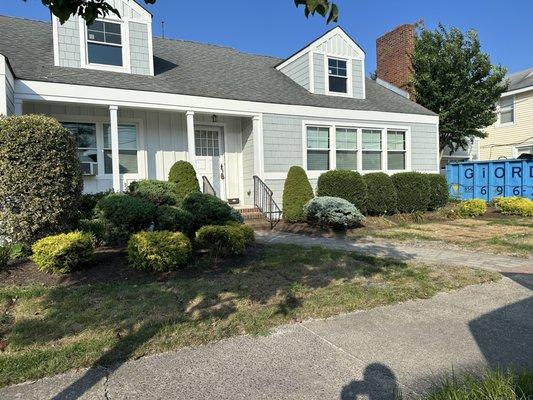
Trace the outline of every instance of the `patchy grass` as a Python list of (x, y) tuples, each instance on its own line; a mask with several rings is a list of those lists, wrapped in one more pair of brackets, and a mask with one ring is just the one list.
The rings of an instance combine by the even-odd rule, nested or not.
[(524, 371), (519, 373), (510, 370), (505, 372), (495, 371), (490, 371), (480, 378), (472, 375), (467, 375), (461, 378), (451, 377), (445, 378), (439, 385), (438, 389), (422, 398), (425, 400), (484, 400), (488, 399), (527, 400), (533, 398), (533, 371)]
[(153, 279), (106, 283), (47, 286), (36, 284), (25, 286), (0, 286), (1, 321), (0, 386), (16, 383), (93, 365), (110, 365), (147, 354), (188, 346), (194, 346), (237, 335), (248, 334), (264, 334), (278, 325), (313, 317), (322, 318), (341, 313), (413, 299), (430, 297), (441, 291), (497, 280), (499, 274), (466, 268), (434, 268), (319, 248), (310, 249), (288, 245), (256, 246), (251, 256), (234, 259), (209, 271), (196, 265), (197, 271), (184, 271), (165, 279), (160, 275), (153, 275)]

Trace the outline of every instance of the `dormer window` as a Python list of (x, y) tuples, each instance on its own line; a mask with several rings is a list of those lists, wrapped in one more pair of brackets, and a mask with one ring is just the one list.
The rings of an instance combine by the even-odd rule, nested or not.
[(348, 93), (347, 76), (347, 61), (339, 59), (332, 58), (328, 58), (328, 74), (329, 92), (340, 93)]
[(123, 67), (123, 58), (122, 39), (121, 24), (112, 22), (96, 21), (87, 28), (87, 55), (89, 64), (95, 64)]

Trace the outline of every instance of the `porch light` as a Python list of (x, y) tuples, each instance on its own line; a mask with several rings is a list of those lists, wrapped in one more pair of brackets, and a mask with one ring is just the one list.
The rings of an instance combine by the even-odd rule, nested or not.
[(217, 115), (213, 114), (212, 117), (212, 122), (215, 123), (216, 123), (218, 119)]

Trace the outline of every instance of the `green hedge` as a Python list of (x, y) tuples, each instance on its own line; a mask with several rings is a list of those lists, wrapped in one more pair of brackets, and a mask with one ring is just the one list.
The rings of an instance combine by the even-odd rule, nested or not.
[(94, 260), (94, 244), (92, 235), (84, 232), (75, 231), (73, 232), (46, 237), (33, 244), (32, 249), (32, 259), (41, 271), (57, 274), (67, 273), (89, 265)]
[(211, 195), (199, 193), (190, 193), (184, 200), (182, 204), (182, 208), (193, 216), (191, 223), (191, 232), (195, 232), (204, 225), (223, 225), (229, 221), (233, 221), (237, 222), (238, 216), (227, 203), (216, 197)]
[(132, 267), (142, 270), (163, 271), (175, 270), (188, 264), (192, 251), (192, 247), (189, 238), (184, 234), (180, 232), (159, 231), (153, 232), (144, 232), (133, 234), (128, 242), (127, 251), (128, 259)]
[(254, 240), (254, 234), (253, 229), (245, 225), (239, 225), (232, 224), (228, 225), (210, 225), (201, 227), (196, 234), (197, 242), (200, 248), (207, 249), (214, 257), (222, 257), (230, 255), (237, 255), (242, 254), (245, 250)]
[(346, 170), (331, 170), (320, 175), (317, 184), (317, 196), (339, 197), (348, 201), (354, 205), (360, 212), (366, 212), (367, 194), (367, 187), (365, 182), (362, 177), (358, 172)]
[(428, 210), (435, 210), (445, 206), (449, 200), (449, 191), (448, 184), (446, 179), (443, 175), (439, 174), (427, 174), (426, 176), (428, 180), (429, 188), (429, 201)]
[(189, 235), (191, 223), (193, 219), (193, 215), (189, 212), (177, 207), (165, 205), (160, 207), (159, 207), (156, 213), (155, 226), (156, 230), (179, 231)]
[(176, 183), (172, 182), (153, 180), (139, 180), (131, 183), (128, 189), (131, 195), (145, 199), (157, 206), (166, 205), (177, 205), (181, 200), (178, 190), (178, 186)]
[(371, 215), (381, 215), (395, 213), (397, 206), (397, 195), (395, 187), (389, 175), (382, 172), (377, 172), (375, 173), (370, 173), (363, 175), (363, 179), (365, 180), (368, 192), (366, 212)]
[(13, 116), (0, 119), (0, 237), (7, 237), (12, 242), (17, 242), (28, 245), (45, 236), (66, 230), (78, 219), (81, 192), (83, 185), (77, 147), (73, 135), (55, 119), (40, 115), (25, 115), (23, 116)]
[(284, 185), (282, 204), (283, 214), (283, 219), (288, 222), (292, 223), (299, 222), (304, 220), (303, 213), (303, 209), (305, 204), (314, 197), (313, 190), (310, 184), (304, 169), (298, 166), (292, 166), (289, 170)]
[(189, 162), (180, 160), (173, 165), (170, 170), (169, 175), (169, 181), (175, 183), (177, 186), (178, 205), (184, 200), (186, 196), (192, 193), (200, 192), (200, 188), (195, 169)]
[(429, 190), (429, 183), (426, 175), (418, 172), (401, 172), (391, 176), (391, 179), (396, 189), (397, 197), (397, 208), (399, 212), (404, 212), (408, 213), (418, 211), (427, 211), (430, 199)]

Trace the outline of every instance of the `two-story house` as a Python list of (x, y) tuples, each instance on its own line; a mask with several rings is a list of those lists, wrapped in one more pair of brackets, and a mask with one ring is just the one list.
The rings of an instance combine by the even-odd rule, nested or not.
[(76, 136), (84, 175), (85, 191), (122, 190), (131, 181), (141, 179), (167, 179), (170, 167), (178, 160), (189, 160), (196, 168), (200, 179), (208, 180), (221, 198), (243, 205), (254, 205), (254, 182), (260, 179), (273, 190), (276, 201), (280, 199), (288, 168), (294, 164), (305, 168), (313, 184), (322, 172), (332, 169), (349, 169), (361, 172), (380, 171), (391, 173), (402, 171), (439, 172), (438, 117), (434, 113), (365, 77), (365, 52), (342, 28), (335, 27), (286, 59), (246, 54), (227, 47), (152, 37), (152, 15), (132, 0), (115, 0), (122, 17), (109, 16), (88, 26), (76, 16), (61, 25), (55, 17), (50, 23), (1, 16), (0, 24), (0, 113), (9, 114), (39, 113), (54, 116)]

